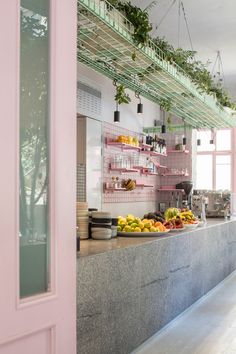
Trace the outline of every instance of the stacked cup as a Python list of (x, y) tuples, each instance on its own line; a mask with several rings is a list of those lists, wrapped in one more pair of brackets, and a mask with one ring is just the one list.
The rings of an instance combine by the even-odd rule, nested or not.
[(77, 219), (78, 231), (78, 235), (81, 240), (90, 238), (89, 237), (89, 231), (88, 229), (89, 225), (89, 221), (88, 204), (85, 202), (77, 202)]
[(100, 240), (107, 239), (111, 239), (112, 232), (111, 229), (111, 223), (112, 219), (111, 217), (111, 213), (107, 212), (92, 212), (92, 229), (91, 227), (92, 234), (92, 238), (95, 239)]

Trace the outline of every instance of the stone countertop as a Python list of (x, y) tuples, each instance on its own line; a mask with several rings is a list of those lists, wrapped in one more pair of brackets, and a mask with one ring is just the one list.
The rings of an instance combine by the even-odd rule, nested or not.
[(197, 228), (193, 230), (187, 230), (181, 231), (174, 233), (170, 233), (166, 236), (154, 237), (119, 237), (109, 240), (95, 240), (91, 239), (85, 240), (81, 240), (80, 245), (80, 252), (78, 252), (77, 256), (80, 257), (90, 256), (107, 252), (126, 248), (139, 246), (147, 243), (159, 241), (168, 238), (173, 237), (177, 237), (186, 233), (194, 232), (203, 230), (214, 226), (231, 222), (236, 220), (236, 218), (232, 218), (228, 220), (223, 219), (219, 219), (208, 219), (206, 225)]
[(91, 255), (87, 257), (81, 256), (77, 258), (77, 328), (78, 354), (128, 354), (199, 299), (236, 269), (236, 220), (232, 219), (228, 221), (211, 219), (206, 226), (189, 231), (174, 233), (169, 236), (152, 238), (121, 238), (109, 241), (95, 241), (91, 240), (82, 242), (82, 255)]

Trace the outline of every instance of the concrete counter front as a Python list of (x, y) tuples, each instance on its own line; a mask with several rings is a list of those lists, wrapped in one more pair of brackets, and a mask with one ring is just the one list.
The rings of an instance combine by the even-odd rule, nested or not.
[(109, 250), (101, 251), (96, 254), (95, 249), (89, 251), (89, 245), (85, 246), (77, 260), (77, 324), (78, 354), (128, 354), (170, 321), (205, 294), (236, 269), (236, 220), (228, 221), (212, 221), (205, 227), (164, 237), (163, 238), (131, 240), (118, 241), (119, 246), (104, 244)]

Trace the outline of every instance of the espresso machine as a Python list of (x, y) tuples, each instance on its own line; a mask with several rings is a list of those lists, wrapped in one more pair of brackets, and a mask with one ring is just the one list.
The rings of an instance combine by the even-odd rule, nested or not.
[(193, 204), (193, 210), (197, 215), (201, 213), (202, 205), (202, 199), (204, 203), (206, 211), (206, 217), (210, 218), (210, 217), (214, 218), (219, 217), (230, 217), (231, 211), (230, 212), (231, 206), (231, 193), (228, 191), (223, 191), (201, 190), (194, 190), (193, 197), (192, 196)]
[(177, 189), (181, 189), (184, 190), (184, 194), (182, 202), (184, 208), (192, 209), (192, 198), (193, 186), (193, 182), (191, 181), (184, 181), (182, 182), (177, 184), (176, 187)]

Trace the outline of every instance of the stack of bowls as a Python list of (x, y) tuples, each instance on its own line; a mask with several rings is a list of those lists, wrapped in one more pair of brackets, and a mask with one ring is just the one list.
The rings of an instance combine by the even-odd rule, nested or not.
[(112, 238), (117, 237), (118, 220), (117, 218), (116, 218), (112, 218), (112, 227), (111, 225), (112, 236), (111, 236)]
[(111, 221), (112, 221), (111, 217), (111, 213), (107, 212), (92, 212), (92, 229), (91, 227), (92, 234), (92, 238), (95, 239), (100, 240), (107, 239), (111, 239), (112, 232), (111, 229)]
[(88, 209), (89, 215), (89, 238), (93, 237), (92, 236), (92, 212), (97, 211), (99, 210), (95, 208), (90, 208)]
[(80, 239), (81, 240), (90, 238), (89, 237), (89, 228), (88, 230), (89, 225), (89, 221), (88, 204), (85, 202), (77, 202), (77, 217), (78, 235)]

